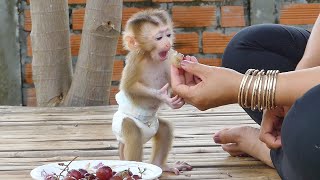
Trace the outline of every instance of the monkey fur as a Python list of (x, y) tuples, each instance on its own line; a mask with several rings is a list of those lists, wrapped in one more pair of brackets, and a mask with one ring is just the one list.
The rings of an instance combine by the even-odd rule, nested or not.
[(161, 167), (163, 171), (173, 172), (178, 175), (181, 170), (191, 170), (192, 168), (188, 163), (184, 162), (175, 163), (172, 167), (167, 165), (167, 156), (172, 146), (173, 136), (173, 128), (169, 122), (157, 117), (157, 112), (163, 102), (176, 110), (184, 105), (184, 100), (177, 96), (172, 97), (169, 92), (170, 80), (170, 64), (179, 65), (183, 55), (171, 49), (174, 41), (173, 24), (167, 12), (163, 10), (153, 9), (139, 12), (135, 14), (127, 21), (123, 34), (123, 44), (128, 53), (126, 57), (126, 63), (120, 82), (120, 92), (115, 96), (119, 107), (113, 118), (112, 129), (119, 142), (119, 151), (120, 159), (135, 161), (143, 161), (143, 145), (152, 138), (153, 140), (153, 152), (151, 158), (151, 163)]

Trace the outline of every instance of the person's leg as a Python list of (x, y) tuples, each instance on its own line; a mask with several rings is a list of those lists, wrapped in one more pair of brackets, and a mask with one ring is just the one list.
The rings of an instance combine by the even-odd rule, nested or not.
[(228, 128), (221, 130), (214, 135), (214, 139), (215, 143), (222, 144), (221, 147), (222, 145), (223, 150), (227, 152), (232, 156), (245, 156), (249, 155), (257, 159), (258, 159), (266, 164), (271, 167), (274, 167), (270, 157), (270, 150), (263, 142), (259, 140), (259, 129), (248, 126), (245, 126), (241, 127)]
[[(290, 71), (294, 70), (300, 59), (302, 58), (305, 47), (310, 34), (309, 32), (303, 29), (279, 25), (272, 25), (258, 25), (249, 27), (244, 29), (235, 35), (228, 45), (223, 55), (222, 66), (230, 68), (242, 73), (245, 73), (249, 68), (269, 70), (270, 69), (276, 69), (282, 72)], [(271, 167), (273, 166), (270, 155), (270, 149), (258, 139), (259, 135), (259, 130), (251, 127), (236, 127), (238, 128), (226, 129), (217, 132), (214, 136), (214, 141), (217, 143), (222, 144), (223, 149), (233, 155), (239, 155), (248, 154), (264, 162)], [(271, 153), (273, 162), (278, 170), (279, 174), (281, 174), (281, 157), (285, 155), (281, 149), (276, 151), (273, 149)], [(257, 111), (252, 111), (249, 109), (245, 109), (249, 116), (259, 124), (261, 124), (262, 117), (262, 113)]]
[[(265, 24), (263, 25), (257, 25), (248, 27), (242, 30), (235, 35), (226, 47), (222, 60), (222, 66), (233, 69), (244, 74), (249, 69), (262, 69), (266, 70), (273, 69), (279, 70), (282, 72), (293, 71), (303, 55), (310, 33), (306, 30), (299, 28), (288, 26), (273, 24)], [(252, 111), (249, 109), (245, 109), (249, 116), (259, 124), (261, 124), (262, 113), (258, 111)]]
[(320, 123), (320, 112), (318, 109), (320, 106), (320, 85), (317, 85), (296, 101), (287, 114), (283, 123), (281, 132), (282, 148), (277, 150), (272, 150), (271, 155), (273, 162), (281, 177), (285, 180), (316, 180), (320, 179), (320, 129), (319, 131)]

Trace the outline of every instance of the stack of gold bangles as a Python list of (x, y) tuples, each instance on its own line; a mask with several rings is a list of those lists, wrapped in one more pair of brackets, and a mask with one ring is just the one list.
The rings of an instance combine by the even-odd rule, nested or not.
[[(266, 72), (263, 70), (248, 69), (241, 82), (238, 95), (238, 102), (241, 107), (246, 108), (251, 108), (251, 110), (253, 110), (258, 109), (260, 112), (264, 109), (273, 109), (276, 107), (275, 102), (275, 95), (277, 76), (279, 72), (279, 70), (269, 70)], [(249, 93), (250, 89), (252, 89), (251, 94), (251, 99)]]

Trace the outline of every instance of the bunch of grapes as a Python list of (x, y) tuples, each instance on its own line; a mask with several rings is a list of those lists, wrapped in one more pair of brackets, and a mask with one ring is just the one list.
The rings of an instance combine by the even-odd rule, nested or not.
[[(97, 169), (96, 173), (90, 173), (86, 170), (85, 169), (81, 169), (75, 170), (77, 169), (68, 170), (66, 176), (62, 179), (65, 180), (133, 180), (142, 179), (141, 176), (137, 175), (133, 175), (133, 174), (130, 170), (130, 169), (119, 172), (112, 171), (112, 169), (108, 166), (102, 166)], [(44, 180), (60, 180), (58, 175), (47, 175)]]

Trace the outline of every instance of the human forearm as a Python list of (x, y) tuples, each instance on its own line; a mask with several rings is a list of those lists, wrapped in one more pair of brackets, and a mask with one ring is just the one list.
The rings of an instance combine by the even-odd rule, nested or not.
[(320, 84), (320, 71), (320, 67), (315, 67), (313, 68), (305, 69), (292, 72), (288, 72), (279, 74), (278, 77), (276, 88), (276, 105), (285, 106), (289, 106), (293, 104), (296, 100), (313, 87), (319, 84)]
[[(243, 78), (245, 83), (241, 83), (237, 82), (233, 89), (238, 88), (237, 94), (239, 95), (236, 102), (238, 102), (241, 106), (246, 107), (258, 107), (269, 108), (274, 105), (279, 106), (290, 106), (300, 97), (313, 87), (320, 84), (320, 79), (315, 77), (320, 77), (320, 66), (317, 67), (288, 72), (278, 73), (276, 83), (274, 83), (273, 77), (271, 74), (271, 78), (266, 75), (262, 77), (260, 75), (260, 82), (257, 74), (252, 74), (253, 71), (251, 71), (250, 75), (242, 75), (242, 80)], [(262, 88), (258, 88), (257, 84), (260, 84)], [(234, 102), (236, 98), (233, 92)], [(275, 88), (273, 88), (273, 84), (275, 84)]]
[(320, 23), (320, 13), (313, 27), (312, 32), (310, 36), (304, 53), (303, 57), (299, 63), (296, 68), (297, 70), (302, 69), (310, 68), (311, 67), (320, 66)]

